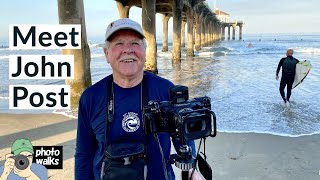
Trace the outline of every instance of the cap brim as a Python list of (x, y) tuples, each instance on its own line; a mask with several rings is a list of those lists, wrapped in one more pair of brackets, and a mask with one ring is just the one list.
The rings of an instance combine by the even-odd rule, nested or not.
[(106, 41), (109, 40), (110, 40), (110, 39), (114, 33), (120, 30), (131, 30), (136, 32), (143, 38), (145, 38), (144, 34), (137, 30), (133, 28), (127, 27), (121, 27), (117, 29), (114, 29), (108, 36), (107, 38), (106, 36)]
[(17, 155), (21, 153), (22, 152), (27, 151), (25, 152), (29, 152), (33, 154), (34, 154), (34, 153), (33, 149), (28, 148), (24, 147), (22, 148), (20, 148), (12, 152), (12, 154)]

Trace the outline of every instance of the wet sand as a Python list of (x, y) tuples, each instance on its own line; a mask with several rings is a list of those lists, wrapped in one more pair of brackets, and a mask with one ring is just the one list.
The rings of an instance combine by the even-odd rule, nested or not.
[[(284, 137), (264, 134), (246, 133), (218, 133), (217, 137), (207, 139), (206, 150), (208, 161), (212, 168), (214, 179), (220, 180), (252, 180), (266, 179), (279, 180), (299, 180), (303, 179), (307, 180), (320, 179), (320, 135), (315, 135), (299, 137)], [(48, 145), (62, 145), (64, 150), (63, 155), (63, 170), (49, 170), (49, 179), (74, 179), (74, 154), (76, 134), (77, 120), (60, 115), (52, 114), (0, 114), (0, 167), (4, 162), (5, 154), (9, 153), (11, 145), (17, 138), (27, 138), (31, 140), (34, 146)], [(180, 179), (179, 172), (175, 167), (177, 179)]]

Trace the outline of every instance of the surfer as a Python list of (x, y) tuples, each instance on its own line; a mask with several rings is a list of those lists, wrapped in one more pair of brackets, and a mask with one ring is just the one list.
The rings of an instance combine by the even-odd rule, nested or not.
[[(289, 100), (290, 99), (292, 86), (294, 81), (296, 64), (299, 62), (297, 59), (292, 56), (294, 52), (293, 53), (293, 49), (288, 49), (286, 55), (287, 57), (282, 58), (279, 63), (278, 66), (276, 73), (276, 80), (280, 79), (279, 78), (278, 76), (281, 66), (282, 68), (282, 74), (280, 84), (280, 88), (279, 88), (281, 96), (285, 103), (290, 103)], [(287, 85), (287, 97), (285, 97), (285, 95), (284, 90)]]
[(251, 48), (252, 47), (252, 43), (251, 42), (248, 44), (248, 48)]

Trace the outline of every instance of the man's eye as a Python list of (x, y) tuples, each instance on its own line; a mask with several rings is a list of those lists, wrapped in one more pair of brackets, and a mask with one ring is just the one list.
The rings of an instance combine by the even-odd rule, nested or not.
[(119, 42), (114, 45), (120, 46), (118, 45), (123, 45), (123, 43)]
[(132, 42), (133, 45), (141, 45), (137, 42)]

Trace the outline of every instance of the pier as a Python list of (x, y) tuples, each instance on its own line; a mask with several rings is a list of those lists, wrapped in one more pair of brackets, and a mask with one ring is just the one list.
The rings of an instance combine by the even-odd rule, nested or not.
[(244, 23), (244, 21), (234, 20), (230, 20), (230, 15), (227, 13), (217, 8), (216, 8), (214, 12), (216, 15), (221, 25), (222, 40), (224, 40), (226, 38), (225, 35), (226, 27), (227, 29), (228, 36), (227, 39), (230, 40), (231, 38), (230, 33), (231, 27), (232, 29), (232, 40), (233, 40), (237, 39), (235, 37), (236, 31), (236, 27), (239, 26), (239, 40), (242, 40), (242, 30)]
[(243, 21), (238, 21), (240, 22), (234, 21), (236, 22), (222, 22), (221, 24), (222, 30), (221, 28), (222, 34), (222, 40), (226, 39), (225, 38), (225, 28), (227, 28), (228, 35), (227, 39), (230, 40), (231, 36), (230, 35), (230, 30), (232, 27), (232, 40), (235, 40), (236, 28), (238, 25), (239, 29), (239, 40), (242, 40), (242, 29), (244, 24)]
[[(162, 14), (163, 32), (163, 45), (162, 52), (168, 51), (168, 22), (171, 17), (173, 19), (172, 50), (172, 65), (179, 65), (181, 62), (181, 48), (186, 46), (187, 50), (186, 56), (190, 57), (194, 57), (194, 51), (199, 51), (202, 47), (211, 46), (217, 41), (225, 39), (225, 28), (228, 27), (228, 39), (230, 39), (230, 27), (233, 27), (232, 39), (235, 40), (235, 30), (236, 26), (240, 27), (239, 39), (242, 39), (242, 22), (228, 22), (224, 21), (210, 8), (205, 0), (115, 0), (115, 6), (118, 10), (119, 18), (130, 18), (130, 7), (138, 7), (142, 9), (142, 26), (147, 44), (145, 70), (158, 74), (157, 63), (156, 25), (156, 13)], [(66, 1), (62, 0), (58, 0), (59, 20), (60, 24), (82, 24), (82, 48), (79, 50), (64, 50), (62, 54), (74, 54), (75, 58), (75, 79), (66, 81), (66, 84), (71, 85), (71, 102), (72, 106), (77, 104), (82, 91), (91, 84), (90, 71), (90, 51), (86, 37), (85, 20), (83, 0), (72, 0)], [(187, 35), (185, 38), (185, 31), (187, 31)], [(187, 23), (187, 29), (185, 27)]]

